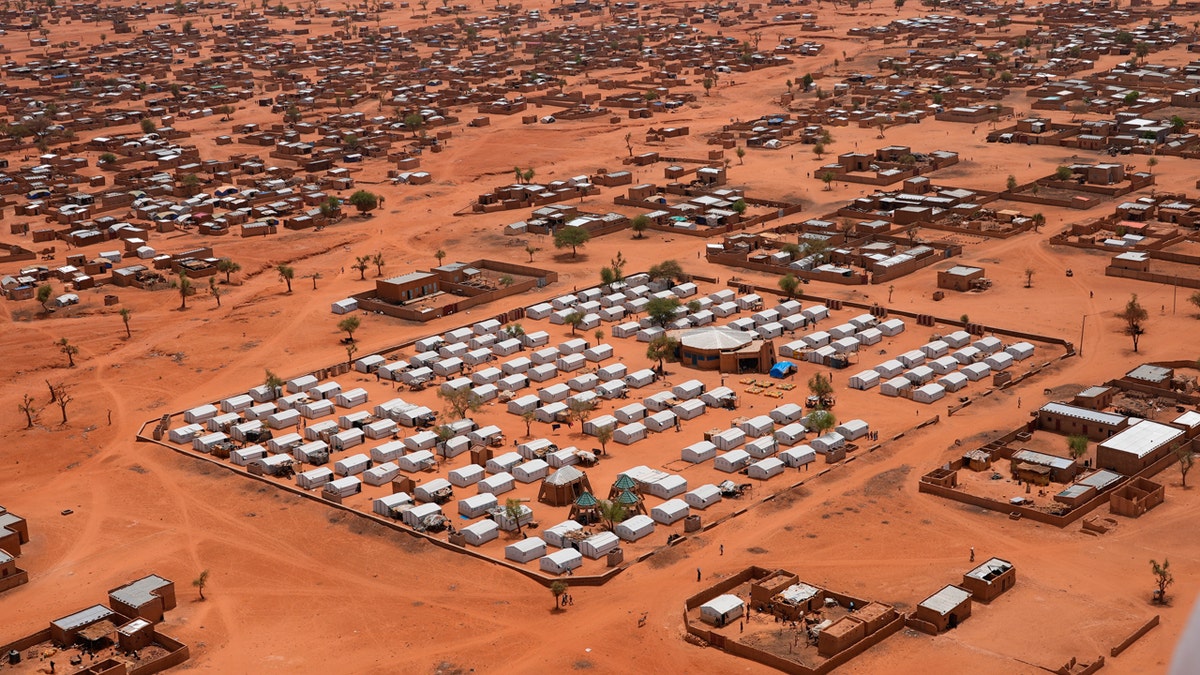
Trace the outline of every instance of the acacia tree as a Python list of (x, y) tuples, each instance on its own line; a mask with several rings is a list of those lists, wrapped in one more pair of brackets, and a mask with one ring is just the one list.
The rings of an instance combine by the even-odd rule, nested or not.
[(219, 260), (217, 264), (217, 270), (225, 274), (226, 284), (230, 283), (230, 275), (241, 270), (240, 264), (227, 257)]
[(265, 369), (264, 384), (272, 394), (272, 398), (278, 398), (281, 394), (285, 381), (270, 369)]
[(809, 429), (820, 435), (824, 434), (835, 427), (837, 423), (836, 417), (829, 410), (818, 409), (808, 415), (807, 420), (807, 425)]
[(534, 262), (534, 254), (542, 249), (535, 246), (531, 243), (527, 243), (525, 247), (525, 252), (528, 254), (530, 263)]
[(827, 396), (833, 392), (833, 388), (829, 379), (823, 373), (817, 372), (808, 380), (807, 385), (810, 391), (814, 396), (821, 397)]
[(1153, 559), (1150, 562), (1157, 590), (1154, 596), (1155, 603), (1160, 604), (1166, 604), (1166, 590), (1173, 582), (1173, 576), (1169, 569), (1169, 560), (1165, 558), (1161, 565)]
[(77, 346), (70, 344), (67, 338), (64, 337), (55, 343), (63, 354), (67, 356), (68, 360), (68, 367), (72, 368), (75, 367), (74, 356), (79, 353), (79, 349)]
[(381, 252), (377, 252), (374, 256), (371, 257), (371, 263), (377, 267), (377, 276), (382, 276), (382, 269), (385, 264), (385, 258)]
[(524, 513), (523, 503), (520, 499), (514, 498), (508, 498), (505, 503), (505, 515), (515, 523), (517, 528), (517, 533), (521, 534), (523, 526), (521, 522), (521, 518)]
[(337, 328), (341, 331), (347, 332), (349, 337), (349, 341), (354, 341), (353, 333), (361, 326), (361, 321), (359, 317), (355, 316), (349, 316), (337, 323)]
[(628, 511), (625, 506), (621, 504), (616, 500), (599, 500), (597, 509), (599, 516), (607, 529), (611, 531), (628, 516)]
[(640, 239), (644, 237), (644, 232), (647, 230), (651, 220), (644, 214), (639, 214), (632, 219), (630, 227), (634, 234), (634, 239)]
[(536, 419), (536, 413), (533, 411), (527, 411), (521, 414), (522, 419), (525, 424), (526, 430), (525, 437), (531, 437), (531, 425)]
[(1071, 457), (1077, 460), (1086, 454), (1088, 447), (1088, 437), (1081, 435), (1070, 435), (1067, 439), (1068, 450)]
[(294, 268), (285, 264), (279, 264), (276, 269), (278, 270), (279, 278), (285, 282), (287, 287), (287, 293), (292, 293), (292, 280), (294, 279), (295, 273)]
[(670, 335), (664, 334), (660, 334), (652, 339), (648, 345), (646, 354), (649, 359), (658, 363), (658, 372), (665, 375), (665, 361), (675, 359), (677, 350), (679, 345), (679, 341)]
[(652, 281), (665, 280), (669, 282), (680, 281), (686, 276), (679, 263), (673, 259), (669, 259), (654, 265), (649, 268), (648, 273)]
[(371, 256), (363, 255), (365, 256), (357, 256), (356, 261), (351, 267), (356, 270), (360, 271), (360, 280), (365, 280), (365, 271), (370, 268)]
[(483, 399), (469, 388), (450, 391), (439, 389), (438, 395), (446, 404), (445, 414), (453, 420), (463, 419), (471, 412), (477, 412), (483, 404)]
[(379, 200), (378, 196), (366, 190), (358, 190), (349, 197), (348, 203), (356, 207), (362, 215), (374, 209), (378, 206)]
[(789, 299), (794, 298), (800, 282), (794, 274), (789, 273), (778, 279), (778, 285)]
[(554, 235), (554, 243), (555, 247), (561, 249), (570, 248), (572, 253), (572, 258), (577, 257), (577, 249), (587, 243), (591, 239), (590, 234), (585, 228), (572, 226), (559, 228)]
[(192, 585), (197, 588), (199, 594), (199, 598), (202, 602), (205, 600), (204, 593), (204, 588), (206, 587), (209, 574), (208, 569), (201, 571), (198, 577), (192, 581)]
[(576, 330), (583, 321), (584, 317), (583, 312), (575, 311), (564, 317), (564, 323), (571, 327), (571, 335), (576, 336)]
[(447, 253), (442, 249), (438, 249), (435, 253), (434, 256), (438, 263), (438, 266), (441, 266), (443, 261), (447, 257)]
[(1025, 288), (1032, 288), (1032, 280), (1035, 270), (1031, 267), (1027, 267), (1024, 272), (1025, 278)]
[(595, 437), (600, 446), (601, 446), (601, 454), (606, 454), (606, 444), (611, 441), (613, 437), (614, 428), (610, 425), (606, 425), (596, 430)]
[(556, 580), (549, 586), (554, 599), (554, 608), (559, 610), (560, 602), (560, 597), (566, 593), (568, 586), (564, 581)]
[(67, 408), (69, 403), (73, 402), (73, 397), (66, 383), (61, 382), (51, 386), (51, 397), (53, 402), (60, 407), (61, 419), (61, 423), (65, 425), (68, 421)]
[(1125, 323), (1124, 333), (1132, 338), (1134, 351), (1138, 353), (1139, 339), (1144, 332), (1143, 324), (1148, 317), (1148, 312), (1139, 304), (1137, 294), (1132, 294), (1124, 309), (1116, 315)]
[(216, 301), (218, 309), (221, 307), (221, 297), (226, 292), (217, 285), (217, 281), (215, 277), (209, 277), (209, 287), (208, 285), (209, 292)]
[(664, 327), (675, 318), (678, 309), (680, 305), (679, 299), (674, 297), (664, 298), (656, 298), (651, 299), (646, 306), (647, 315), (653, 323), (661, 327)]

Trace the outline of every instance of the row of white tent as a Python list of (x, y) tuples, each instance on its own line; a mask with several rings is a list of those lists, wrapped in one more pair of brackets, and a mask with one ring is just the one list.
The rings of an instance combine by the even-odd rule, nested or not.
[(1032, 357), (1036, 348), (1031, 343), (1022, 341), (1005, 347), (994, 337), (988, 337), (948, 354), (945, 340), (935, 341), (880, 364), (872, 369), (862, 371), (850, 377), (848, 383), (851, 388), (864, 390), (879, 386), (881, 395), (890, 396), (906, 396), (911, 389), (911, 398), (917, 402), (932, 403), (944, 397), (947, 392), (956, 392), (966, 387), (968, 383), (984, 379), (993, 373), (1005, 370), (1015, 363)]

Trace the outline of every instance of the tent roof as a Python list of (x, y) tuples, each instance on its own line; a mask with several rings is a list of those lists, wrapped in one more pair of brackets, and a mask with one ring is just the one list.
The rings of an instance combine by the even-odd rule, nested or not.
[(618, 503), (629, 505), (635, 504), (640, 501), (637, 495), (628, 490), (624, 490), (617, 499)]
[(621, 474), (614, 483), (612, 487), (627, 490), (636, 487), (636, 482), (626, 474)]
[(598, 503), (594, 496), (589, 492), (585, 491), (575, 500), (575, 505), (581, 507), (594, 507), (598, 505)]
[(560, 468), (548, 476), (545, 480), (545, 484), (556, 485), (569, 485), (582, 479), (585, 475), (583, 472), (573, 466), (568, 465)]
[(751, 343), (757, 336), (749, 332), (723, 327), (705, 327), (678, 332), (678, 336), (682, 344), (687, 348), (706, 350), (719, 350), (738, 349)]

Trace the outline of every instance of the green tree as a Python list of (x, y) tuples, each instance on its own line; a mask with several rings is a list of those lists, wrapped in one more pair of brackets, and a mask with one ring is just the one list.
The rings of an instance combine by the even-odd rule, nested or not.
[(444, 411), (448, 418), (453, 421), (466, 418), (469, 413), (476, 412), (481, 409), (484, 400), (468, 387), (451, 391), (439, 389), (438, 397), (442, 399), (446, 407)]
[(740, 216), (744, 215), (748, 207), (748, 206), (745, 200), (741, 198), (739, 198), (731, 204), (730, 209)]
[(828, 192), (832, 190), (832, 181), (836, 178), (836, 174), (832, 171), (823, 171), (817, 177), (825, 183), (825, 188)]
[(378, 196), (366, 190), (358, 190), (352, 194), (348, 200), (349, 203), (357, 208), (359, 212), (364, 214), (376, 208), (379, 202)]
[(116, 155), (112, 153), (102, 153), (98, 158), (98, 163), (102, 165), (106, 165), (114, 163), (117, 161)]
[(655, 325), (664, 327), (675, 319), (680, 303), (679, 299), (675, 297), (654, 297), (647, 302), (646, 309), (647, 315)]
[(349, 340), (354, 341), (354, 332), (361, 326), (361, 319), (356, 316), (349, 316), (338, 322), (337, 327), (340, 330), (348, 333)]
[(424, 124), (424, 119), (419, 113), (411, 113), (403, 118), (403, 124), (413, 133), (415, 138), (418, 131)]
[[(1196, 307), (1199, 312), (1200, 310), (1200, 291), (1195, 291), (1188, 297), (1188, 301)], [(1198, 318), (1200, 318), (1200, 314), (1197, 314)]]
[(1149, 173), (1153, 174), (1154, 169), (1159, 163), (1157, 157), (1152, 156), (1147, 159), (1147, 165), (1149, 168)]
[(282, 388), (286, 382), (282, 378), (269, 369), (265, 369), (264, 384), (272, 394), (272, 398), (278, 398), (282, 393)]
[(293, 104), (286, 109), (284, 113), (284, 120), (289, 123), (294, 124), (299, 122), (302, 118), (302, 114), (298, 107)]
[(581, 227), (568, 226), (559, 228), (554, 235), (554, 243), (555, 247), (561, 249), (570, 248), (572, 252), (572, 258), (576, 257), (578, 248), (586, 244), (590, 239), (590, 233), (585, 229)]
[(1174, 133), (1181, 133), (1187, 129), (1187, 122), (1182, 117), (1175, 115), (1170, 118), (1170, 124)]
[(828, 240), (822, 237), (811, 237), (805, 239), (802, 249), (805, 257), (813, 256), (819, 262), (824, 262), (826, 256), (830, 246)]
[(225, 274), (227, 284), (229, 283), (231, 274), (241, 270), (241, 265), (231, 259), (226, 257), (218, 260), (217, 267), (218, 271)]
[(44, 311), (46, 308), (46, 304), (50, 299), (53, 293), (53, 287), (49, 284), (44, 284), (39, 286), (36, 293), (36, 299), (42, 306)]
[(208, 289), (211, 296), (215, 299), (218, 308), (221, 308), (221, 298), (225, 291), (218, 286), (216, 277), (210, 275), (209, 280)]
[(152, 120), (148, 119), (142, 119), (140, 123), (141, 130), (145, 134), (150, 134), (156, 131), (156, 126)]
[(529, 261), (530, 263), (534, 262), (534, 254), (542, 249), (535, 246), (531, 243), (526, 243), (525, 250), (529, 257)]
[(634, 233), (634, 238), (639, 239), (644, 237), (644, 233), (648, 228), (651, 220), (644, 214), (639, 214), (632, 219), (631, 224), (631, 229)]
[(1067, 181), (1071, 179), (1074, 173), (1070, 167), (1066, 166), (1058, 166), (1055, 171), (1055, 178), (1060, 181)]
[(1125, 325), (1124, 333), (1132, 338), (1135, 353), (1138, 352), (1139, 339), (1144, 332), (1144, 323), (1148, 317), (1148, 312), (1139, 304), (1137, 294), (1133, 294), (1122, 311), (1116, 316), (1123, 321)]
[(508, 498), (505, 503), (505, 515), (515, 523), (517, 527), (517, 533), (520, 534), (522, 530), (521, 518), (524, 512), (523, 503), (520, 499), (514, 498)]
[(822, 373), (818, 372), (809, 378), (807, 385), (812, 395), (819, 397), (825, 397), (829, 395), (833, 392), (833, 388), (829, 379)]
[(1014, 190), (1018, 187), (1018, 182), (1014, 175), (1009, 175), (1006, 180), (1006, 189), (1010, 192)]
[(787, 273), (778, 280), (778, 286), (785, 294), (789, 299), (794, 298), (800, 283), (796, 276), (791, 273)]
[(129, 323), (132, 312), (129, 308), (121, 308), (118, 313), (121, 317), (127, 334), (127, 338), (131, 338), (131, 332)]
[(369, 269), (371, 257), (368, 254), (363, 256), (357, 256), (356, 261), (351, 267), (356, 270), (360, 271), (360, 280), (365, 280), (365, 271)]
[(576, 330), (583, 320), (584, 314), (579, 311), (573, 311), (564, 318), (564, 323), (570, 326), (572, 336), (576, 335)]
[(816, 143), (813, 147), (812, 152), (816, 155), (819, 161), (821, 159), (826, 150), (825, 145), (821, 143)]
[(1166, 604), (1166, 589), (1173, 584), (1173, 576), (1169, 569), (1169, 560), (1165, 558), (1161, 565), (1152, 559), (1150, 562), (1157, 590), (1154, 596), (1154, 602), (1158, 604)]
[(601, 448), (601, 453), (606, 455), (606, 444), (611, 441), (613, 437), (613, 427), (610, 425), (605, 425), (596, 430), (595, 437)]
[(199, 598), (202, 602), (205, 600), (204, 589), (206, 587), (209, 575), (209, 570), (206, 569), (201, 572), (197, 578), (192, 581), (192, 585), (197, 588), (199, 594)]
[(738, 146), (736, 149), (735, 153), (739, 160), (739, 165), (744, 165), (744, 158), (746, 154), (746, 151), (744, 147)]
[(613, 531), (617, 525), (624, 521), (628, 516), (628, 511), (625, 506), (614, 500), (599, 500), (597, 509), (599, 515), (607, 530)]
[(568, 585), (564, 582), (560, 580), (554, 582), (549, 586), (554, 599), (554, 608), (557, 610), (560, 604), (560, 598), (565, 594), (568, 589)]
[(356, 343), (348, 343), (344, 346), (347, 354), (347, 365), (352, 367), (353, 363), (353, 359), (358, 350), (358, 347)]
[(377, 276), (382, 276), (382, 269), (385, 264), (385, 258), (381, 252), (378, 252), (371, 257), (371, 263), (377, 267)]
[(668, 360), (675, 360), (677, 351), (679, 346), (679, 341), (673, 337), (664, 333), (653, 338), (648, 345), (646, 354), (647, 358), (658, 363), (658, 372), (665, 375), (665, 362)]
[(714, 79), (710, 77), (707, 77), (702, 80), (702, 85), (705, 91), (706, 96), (711, 96), (711, 90), (715, 83)]
[(649, 268), (648, 273), (652, 281), (657, 280), (664, 280), (671, 282), (682, 281), (686, 276), (680, 264), (675, 259), (669, 259), (653, 265)]
[(1078, 459), (1084, 456), (1087, 452), (1089, 443), (1087, 437), (1082, 435), (1070, 435), (1067, 439), (1068, 450), (1070, 455), (1073, 459)]
[(287, 287), (287, 293), (292, 293), (292, 281), (294, 278), (295, 272), (293, 267), (285, 264), (279, 264), (276, 269), (279, 275), (279, 278), (285, 282)]
[(807, 427), (815, 433), (822, 435), (835, 427), (837, 423), (836, 417), (830, 411), (819, 409), (814, 411), (807, 416)]
[(337, 197), (330, 195), (320, 204), (320, 213), (324, 218), (332, 220), (340, 213), (341, 203)]
[(72, 368), (75, 367), (74, 356), (79, 353), (79, 348), (76, 346), (69, 343), (68, 339), (64, 337), (55, 343), (58, 347), (60, 352), (67, 356), (68, 360), (68, 367)]
[(1025, 288), (1032, 288), (1032, 280), (1035, 270), (1031, 267), (1027, 267), (1024, 272), (1025, 278)]
[(531, 430), (532, 424), (536, 419), (536, 412), (532, 411), (527, 411), (521, 414), (522, 421), (525, 423), (526, 432), (524, 436), (528, 438), (532, 436)]

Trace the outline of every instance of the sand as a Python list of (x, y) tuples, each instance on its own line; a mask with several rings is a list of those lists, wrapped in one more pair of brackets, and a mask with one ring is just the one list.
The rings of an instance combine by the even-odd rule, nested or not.
[[(652, 149), (696, 157), (707, 149), (702, 135), (729, 120), (771, 112), (787, 78), (830, 66), (836, 57), (882, 46), (843, 38), (847, 26), (891, 20), (895, 12), (823, 7), (825, 53), (790, 66), (735, 76), (678, 113), (616, 125), (586, 121), (522, 127), (518, 114), (477, 130), (458, 126), (446, 152), (422, 157), (435, 182), (425, 186), (370, 186), (387, 200), (370, 218), (352, 217), (321, 232), (284, 232), (265, 241), (174, 234), (154, 240), (176, 251), (203, 242), (242, 264), (220, 307), (201, 292), (181, 311), (177, 293), (117, 289), (122, 306), (133, 310), (128, 340), (116, 307), (102, 307), (101, 292), (85, 291), (81, 307), (36, 319), (32, 303), (1, 303), (0, 365), (5, 507), (29, 519), (32, 538), (20, 558), (32, 581), (0, 597), (0, 624), (11, 639), (43, 628), (48, 620), (100, 600), (107, 590), (151, 571), (176, 581), (181, 605), (168, 615), (166, 631), (192, 646), (191, 668), (207, 672), (547, 672), (554, 670), (669, 672), (769, 672), (766, 667), (683, 641), (683, 598), (748, 564), (787, 568), (814, 582), (907, 609), (969, 569), (968, 549), (1016, 563), (1018, 586), (950, 633), (932, 637), (901, 632), (838, 671), (1029, 673), (1104, 654), (1110, 673), (1163, 672), (1200, 586), (1200, 541), (1189, 535), (1198, 491), (1181, 489), (1174, 467), (1158, 476), (1167, 483), (1167, 503), (1101, 537), (1006, 518), (916, 493), (919, 474), (955, 456), (954, 440), (1014, 428), (1047, 399), (1044, 388), (1103, 382), (1144, 361), (1195, 358), (1193, 309), (1169, 287), (1104, 277), (1105, 255), (1049, 247), (1047, 239), (1067, 225), (1107, 214), (1111, 202), (1089, 212), (1046, 209), (1043, 232), (968, 247), (958, 262), (983, 265), (997, 285), (983, 294), (951, 294), (935, 305), (933, 269), (895, 281), (893, 306), (1032, 330), (1082, 343), (1084, 353), (837, 471), (779, 505), (758, 508), (647, 563), (634, 566), (601, 588), (572, 588), (575, 605), (553, 613), (547, 589), (514, 573), (446, 551), (132, 438), (142, 422), (260, 384), (265, 367), (288, 375), (345, 358), (329, 303), (371, 286), (350, 269), (356, 255), (384, 253), (386, 275), (432, 266), (439, 248), (452, 260), (480, 257), (525, 261), (524, 249), (499, 235), (499, 226), (526, 217), (522, 211), (453, 218), (476, 195), (508, 181), (513, 164), (536, 167), (539, 181), (620, 166), (626, 133), (633, 133), (635, 153)], [(1023, 181), (1050, 174), (1072, 154), (1061, 148), (988, 145), (967, 126), (929, 121), (889, 130), (881, 142), (873, 129), (834, 128), (833, 153), (891, 143), (959, 151), (963, 161), (934, 182), (999, 191), (1008, 173)], [(709, 265), (698, 257), (701, 240), (653, 232), (637, 242), (621, 232), (595, 239), (575, 259), (535, 236), (536, 262), (559, 270), (559, 284), (473, 313), (478, 316), (598, 282), (598, 270), (620, 251), (635, 271), (672, 256), (694, 273), (775, 284), (771, 276)], [(825, 214), (866, 186), (824, 188), (804, 175), (823, 163), (798, 151), (750, 151), (730, 168), (731, 181), (758, 196), (801, 200), (805, 218)], [(461, 315), (419, 326), (366, 315), (357, 335), (361, 354), (473, 320)], [(204, 139), (237, 123), (273, 121), (262, 109), (246, 104), (229, 124), (214, 117), (180, 122), (206, 157), (230, 152)], [(70, 384), (69, 424), (48, 406), (35, 429), (26, 430), (15, 405), (26, 392), (45, 405), (47, 380)], [(1114, 315), (1134, 292), (1151, 313), (1137, 354)], [(1176, 579), (1169, 607), (1153, 606), (1149, 559), (1170, 558)], [(1191, 190), (1194, 173), (1180, 158), (1162, 158), (1156, 169), (1160, 190)], [(872, 424), (901, 429), (913, 408), (870, 397)], [(884, 288), (811, 285), (806, 290), (831, 296), (885, 302)], [(693, 135), (652, 145), (637, 142), (646, 127), (691, 125)], [(1115, 659), (1107, 651), (1155, 613), (1163, 624)], [(613, 211), (614, 187), (581, 204), (590, 211)], [(282, 262), (296, 266), (294, 292), (288, 294), (272, 268)], [(71, 370), (52, 342), (65, 337), (81, 349)], [(634, 170), (635, 182), (664, 181), (656, 165)], [(209, 569), (205, 602), (196, 598), (189, 581)], [(74, 25), (54, 30), (95, 40), (91, 29)], [(370, 164), (359, 180), (380, 180), (385, 169)], [(766, 26), (763, 41), (769, 43), (790, 29)], [(1016, 89), (1006, 102), (1026, 111), (1024, 93)], [(395, 10), (393, 24), (413, 24), (409, 10)], [(1036, 268), (1032, 289), (1022, 288), (1027, 266)], [(316, 290), (304, 275), (320, 272)], [(37, 54), (18, 47), (15, 59)]]

